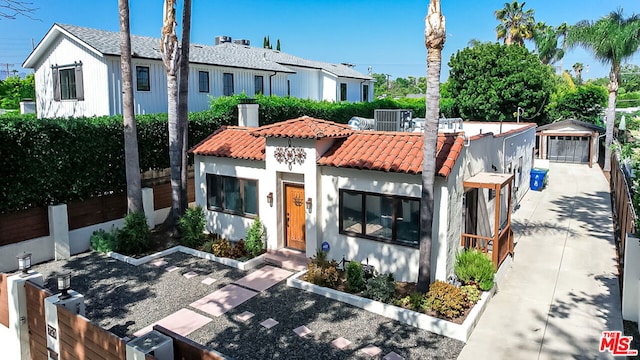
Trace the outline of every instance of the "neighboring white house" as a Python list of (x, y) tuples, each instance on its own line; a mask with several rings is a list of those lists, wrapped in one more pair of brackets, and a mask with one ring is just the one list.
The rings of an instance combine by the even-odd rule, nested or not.
[[(266, 229), (268, 249), (293, 248), (303, 252), (309, 257), (325, 245), (330, 258), (367, 261), (381, 272), (391, 272), (400, 280), (413, 281), (417, 279), (419, 256), (419, 230), (423, 133), (355, 131), (348, 126), (308, 117), (302, 117), (258, 128), (257, 105), (253, 104), (254, 110), (239, 112), (256, 114), (240, 120), (241, 125), (221, 128), (190, 150), (195, 156), (196, 203), (205, 209), (207, 230), (233, 240), (244, 238), (248, 228), (258, 214)], [(495, 213), (496, 199), (501, 199), (499, 217), (506, 219), (508, 194), (497, 195), (482, 189), (465, 187), (465, 181), (477, 175), (497, 176), (503, 184), (513, 180), (513, 173), (502, 174), (501, 160), (507, 160), (523, 182), (528, 183), (535, 137), (535, 124), (518, 124), (501, 134), (494, 135), (495, 124), (484, 123), (483, 134), (475, 134), (469, 139), (462, 130), (439, 134), (435, 164), (437, 174), (434, 189), (434, 206), (432, 261), (434, 278), (444, 279), (453, 274), (454, 255), (461, 247), (463, 233), (481, 234), (493, 231), (488, 214)], [(473, 201), (465, 201), (466, 193), (475, 193)], [(527, 188), (521, 186), (516, 193), (518, 198)], [(512, 144), (519, 140), (523, 146)], [(500, 221), (500, 232), (505, 228)], [(492, 172), (492, 165), (499, 167)]]
[[(244, 93), (250, 96), (257, 94), (287, 96), (315, 100), (338, 101), (371, 101), (373, 97), (373, 78), (358, 72), (348, 65), (326, 63), (304, 59), (275, 50), (251, 47), (246, 40), (238, 40), (233, 44), (230, 37), (216, 37), (216, 45), (190, 44), (189, 94), (189, 111), (208, 110), (211, 97)], [(39, 117), (96, 116), (122, 114), (120, 51), (120, 33), (70, 25), (54, 24), (23, 64), (24, 68), (34, 69), (35, 75), (37, 112)], [(161, 60), (160, 39), (131, 35), (132, 63), (135, 110), (137, 114), (167, 112), (167, 95), (166, 72)]]

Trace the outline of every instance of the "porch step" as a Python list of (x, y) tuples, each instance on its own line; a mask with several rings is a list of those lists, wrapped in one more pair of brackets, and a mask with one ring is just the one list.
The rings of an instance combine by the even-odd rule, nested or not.
[(310, 260), (306, 257), (305, 253), (300, 251), (290, 249), (286, 249), (282, 249), (274, 250), (268, 250), (263, 259), (264, 262), (270, 264), (286, 269), (298, 271), (306, 270), (308, 264)]

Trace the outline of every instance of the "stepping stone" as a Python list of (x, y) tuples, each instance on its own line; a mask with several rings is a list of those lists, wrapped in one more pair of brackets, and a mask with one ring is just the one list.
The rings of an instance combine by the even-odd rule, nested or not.
[(231, 284), (226, 286), (190, 304), (190, 306), (208, 314), (217, 317), (225, 313), (243, 303), (258, 294), (256, 292)]
[(169, 263), (163, 259), (159, 259), (149, 263), (152, 265), (158, 267), (164, 266), (165, 265)]
[(208, 277), (203, 280), (200, 282), (206, 285), (210, 285), (214, 283), (217, 280), (209, 277)]
[(263, 291), (273, 286), (292, 275), (292, 272), (272, 266), (265, 266), (236, 281), (235, 284), (257, 291)]
[(261, 325), (267, 329), (269, 329), (273, 327), (279, 323), (279, 322), (271, 318), (270, 318), (259, 324)]
[(374, 345), (369, 345), (359, 350), (363, 353), (368, 356), (372, 357), (376, 356), (382, 352), (382, 349)]
[(199, 275), (195, 272), (191, 271), (182, 275), (184, 276), (184, 277), (188, 279), (198, 276)]
[(339, 337), (331, 342), (332, 345), (337, 348), (342, 350), (352, 344), (352, 342), (342, 337)]
[(312, 330), (303, 325), (293, 330), (293, 332), (297, 334), (298, 336), (303, 337), (313, 332)]
[(134, 333), (134, 336), (138, 337), (152, 331), (154, 325), (159, 325), (180, 335), (185, 336), (200, 328), (206, 324), (212, 321), (212, 319), (187, 309), (182, 309)]
[(177, 270), (181, 268), (180, 267), (174, 266), (170, 266), (164, 269), (168, 272), (172, 272)]
[(398, 354), (394, 352), (390, 352), (390, 353), (383, 357), (383, 360), (404, 360), (404, 358)]
[(250, 319), (255, 316), (255, 314), (248, 311), (246, 311), (242, 313), (238, 315), (237, 314), (237, 319), (244, 322), (248, 321)]

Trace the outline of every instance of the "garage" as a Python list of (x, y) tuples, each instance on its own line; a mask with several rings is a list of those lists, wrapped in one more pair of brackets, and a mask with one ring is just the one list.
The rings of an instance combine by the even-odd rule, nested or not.
[(576, 163), (589, 163), (590, 147), (590, 136), (548, 136), (548, 158), (550, 161)]
[(536, 158), (549, 160), (554, 162), (575, 163), (589, 164), (591, 166), (598, 161), (599, 153), (599, 143), (600, 135), (604, 134), (605, 128), (596, 125), (573, 119), (569, 119), (538, 127), (536, 131)]

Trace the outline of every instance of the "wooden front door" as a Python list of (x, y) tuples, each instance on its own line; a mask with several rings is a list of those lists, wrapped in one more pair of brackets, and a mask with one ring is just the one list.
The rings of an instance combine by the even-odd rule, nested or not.
[(306, 218), (304, 192), (304, 187), (300, 185), (285, 184), (285, 201), (286, 231), (285, 229), (286, 246), (295, 249), (306, 251), (305, 234)]

